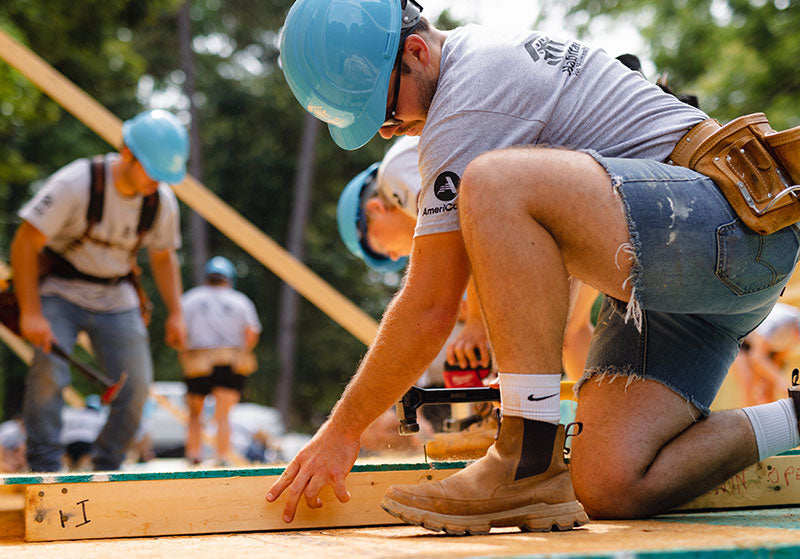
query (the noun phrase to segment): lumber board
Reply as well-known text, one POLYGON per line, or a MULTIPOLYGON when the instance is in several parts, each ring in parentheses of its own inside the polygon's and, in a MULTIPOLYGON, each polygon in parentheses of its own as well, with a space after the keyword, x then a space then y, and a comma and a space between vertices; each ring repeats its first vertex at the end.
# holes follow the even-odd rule
POLYGON ((705 494, 675 509, 685 511, 746 508, 795 505, 800 505, 800 451, 790 451, 761 461, 743 470, 705 494))
MULTIPOLYGON (((334 288, 193 177, 188 174, 183 182, 172 187, 178 197, 191 208, 344 328, 368 346, 377 332, 377 322, 334 288)), ((122 143, 121 120, 32 51, 0 29, 0 57, 66 110, 118 150, 122 143)))
MULTIPOLYGON (((0 478, 0 484, 25 485, 25 540, 30 541, 51 541, 106 538, 334 528, 400 524, 379 508, 379 502, 389 485, 443 479, 464 466, 465 462, 440 462, 429 464, 357 464, 346 480, 352 498, 348 503, 340 504, 329 487, 321 493, 322 509, 309 509, 301 499, 296 520, 290 526, 281 521, 285 495, 274 503, 266 503, 265 492, 282 472, 283 468, 257 468, 214 470, 190 470, 178 472, 122 472, 71 474, 15 475, 0 478)), ((676 509, 680 512, 800 505, 800 452, 794 451, 767 459, 744 470, 705 494, 676 509)))
POLYGON ((295 519, 289 526, 282 519, 286 493, 273 503, 266 502, 265 493, 283 469, 241 469, 176 472, 172 475, 158 474, 99 474, 38 476, 47 483, 26 486, 25 541, 52 541, 124 537, 346 527, 400 524, 398 520, 383 511, 378 504, 389 485, 443 479, 464 463, 447 463, 443 469, 434 469, 425 464, 372 465, 356 467, 346 480, 351 500, 344 504, 337 500, 329 486, 320 493, 323 508, 309 509, 302 498, 295 519), (69 483, 69 479, 109 480, 69 483), (259 475, 271 470, 271 475, 259 475))

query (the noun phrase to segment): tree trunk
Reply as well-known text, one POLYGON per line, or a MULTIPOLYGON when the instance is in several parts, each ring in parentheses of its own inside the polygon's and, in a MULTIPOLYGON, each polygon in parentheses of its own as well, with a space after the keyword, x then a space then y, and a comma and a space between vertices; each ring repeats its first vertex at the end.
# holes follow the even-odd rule
MULTIPOLYGON (((185 84, 184 93, 188 97, 191 120, 191 125, 189 130, 190 140, 190 152, 189 171, 198 181, 203 182, 202 163, 202 151, 200 139, 199 118, 197 108, 194 102, 195 92, 195 76, 191 46, 192 37, 191 32, 191 25, 189 13, 191 1, 186 0, 181 6, 178 12, 178 22, 181 69, 185 75, 185 84)), ((192 258, 192 274, 194 285, 201 285, 204 280, 204 266, 208 258, 208 223, 199 215, 192 210, 189 217, 190 223, 190 243, 192 258)))
MULTIPOLYGON (((287 250, 299 260, 303 260, 305 230, 310 210, 311 194, 315 164, 315 146, 319 128, 319 121, 308 113, 305 118, 294 186, 294 197, 287 238, 287 250)), ((284 422, 288 427, 292 419, 290 415, 295 374, 299 308, 299 296, 288 284, 282 283, 279 301, 277 349, 280 366, 276 398, 276 407, 281 412, 284 422)))

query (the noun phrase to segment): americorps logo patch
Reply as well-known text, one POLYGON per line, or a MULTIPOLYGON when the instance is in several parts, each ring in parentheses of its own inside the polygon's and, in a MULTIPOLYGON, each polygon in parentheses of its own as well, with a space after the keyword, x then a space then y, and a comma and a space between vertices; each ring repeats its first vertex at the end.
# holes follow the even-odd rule
POLYGON ((437 177, 434 183, 434 194, 439 200, 447 202, 452 200, 458 195, 458 188, 460 181, 460 177, 453 172, 445 171, 437 177))

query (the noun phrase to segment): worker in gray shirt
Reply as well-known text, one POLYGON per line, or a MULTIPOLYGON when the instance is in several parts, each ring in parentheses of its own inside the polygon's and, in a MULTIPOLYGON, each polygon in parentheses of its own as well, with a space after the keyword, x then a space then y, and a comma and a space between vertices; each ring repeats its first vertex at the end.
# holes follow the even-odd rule
POLYGON ((177 199, 167 184, 183 180, 189 147, 187 131, 174 115, 164 110, 143 112, 123 124, 123 146, 119 152, 74 161, 50 176, 34 197, 18 212, 22 220, 10 248, 15 290, 20 307, 20 333, 37 348, 26 382, 24 402, 28 464, 32 471, 55 471, 61 468, 63 449, 59 439, 61 428, 62 389, 70 383, 69 364, 49 352, 53 343, 70 352, 80 331, 87 331, 96 356, 108 376, 116 382, 125 371, 129 378, 111 404, 109 416, 93 448, 93 467, 97 470, 117 470, 137 429, 154 373, 141 300, 135 284, 135 258, 140 248, 146 248, 158 290, 167 308, 166 343, 180 349, 186 345, 186 331, 180 306, 181 282, 176 252, 181 242, 177 199))
POLYGON ((796 264, 799 244, 796 224, 763 236, 745 225, 716 182, 692 169, 666 164, 677 144, 718 128, 703 112, 676 99, 597 48, 535 31, 500 34, 472 24, 442 33, 422 18, 416 0, 298 0, 287 17, 281 44, 282 68, 294 95, 309 112, 327 122, 332 138, 343 148, 355 150, 374 136, 418 135, 422 197, 406 282, 385 314, 374 343, 327 421, 266 494, 271 501, 290 486, 283 515, 291 522, 299 498, 316 508, 320 489, 329 483, 340 500, 348 500, 344 477, 354 462, 361 430, 407 389, 450 331, 470 270, 475 280, 499 375, 503 417, 498 439, 485 456, 442 482, 390 487, 381 505, 403 521, 454 534, 485 533, 495 526, 517 526, 524 530, 566 529, 586 523, 587 517, 626 518, 653 515, 699 495, 759 459, 796 446, 800 437, 792 398, 749 409, 710 413, 709 406, 739 348, 739 340, 766 318, 796 264), (584 432, 573 440, 569 471, 563 459, 565 428, 559 425, 559 389, 563 335, 568 313, 570 276, 606 294, 578 391, 577 418, 584 432))
POLYGON ((195 287, 183 294, 181 302, 188 328, 188 341, 186 350, 178 353, 187 389, 186 401, 189 412, 185 453, 187 460, 195 465, 203 460, 202 436, 204 403, 207 395, 214 397, 214 417, 216 425, 216 465, 227 465, 231 463, 231 428, 229 416, 230 409, 240 401, 246 378, 256 370, 257 364, 253 350, 257 343, 262 328, 253 301, 243 293, 234 289, 236 276, 233 262, 222 256, 215 256, 207 262, 204 269, 205 283, 195 287))

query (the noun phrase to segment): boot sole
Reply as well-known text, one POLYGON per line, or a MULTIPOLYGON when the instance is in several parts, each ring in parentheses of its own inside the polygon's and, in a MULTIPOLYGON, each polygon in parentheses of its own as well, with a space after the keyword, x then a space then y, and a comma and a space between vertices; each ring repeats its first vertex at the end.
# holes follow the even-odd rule
POLYGON ((491 527, 519 527, 522 531, 531 532, 565 531, 586 524, 589 520, 581 504, 576 500, 552 505, 540 503, 500 512, 478 515, 453 515, 437 513, 405 505, 384 496, 380 506, 388 513, 409 524, 422 527, 432 531, 443 531, 449 535, 484 535, 490 532, 491 527))

